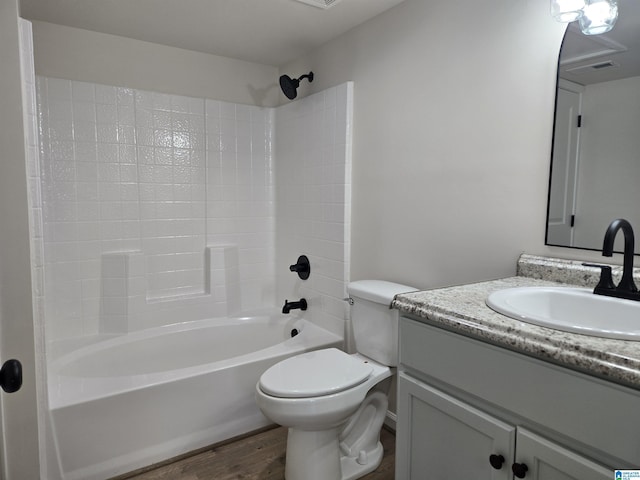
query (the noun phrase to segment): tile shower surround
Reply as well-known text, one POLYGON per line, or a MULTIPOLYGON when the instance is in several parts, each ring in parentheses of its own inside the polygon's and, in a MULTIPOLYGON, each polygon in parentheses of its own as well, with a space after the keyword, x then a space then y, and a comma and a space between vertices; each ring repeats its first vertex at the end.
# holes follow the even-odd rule
POLYGON ((348 314, 345 286, 350 277, 351 149, 351 139, 353 84, 349 83, 307 98, 307 103, 291 102, 278 108, 275 123, 277 154, 276 183, 278 187, 275 192, 277 225, 276 234, 276 282, 279 301, 306 298, 314 308, 310 308, 307 315, 311 320, 342 336, 345 329, 344 320, 348 314), (311 264, 311 274, 308 280, 303 281, 288 271, 288 266, 296 261, 300 253, 308 254, 311 264))
MULTIPOLYGON (((38 125, 40 136, 40 161, 29 169, 33 220, 32 234, 43 245, 42 289, 36 293, 44 311, 47 340, 58 340, 102 333, 116 333, 181 321, 230 315, 277 304, 275 286, 276 230, 284 222, 276 220, 274 150, 276 109, 265 108, 37 76, 38 125)), ((288 222, 300 214, 313 225, 313 232, 288 255, 295 261, 299 253, 306 253, 316 265, 330 265, 331 269, 321 268, 315 285, 307 285, 307 294, 317 299, 316 321, 342 335, 344 316, 337 307, 347 278, 348 220, 349 195, 345 194, 350 167, 348 134, 350 108, 336 108, 336 99, 350 100, 351 86, 346 84, 298 101, 283 114, 306 130, 305 142, 314 145, 309 157, 288 158, 285 154, 277 167, 284 171, 299 162, 323 174, 312 178, 304 189, 316 192, 313 201, 295 194, 277 198, 288 222)), ((297 149, 300 141, 285 134, 277 137, 283 152, 297 149)), ((284 182, 278 188, 289 191, 284 182)))

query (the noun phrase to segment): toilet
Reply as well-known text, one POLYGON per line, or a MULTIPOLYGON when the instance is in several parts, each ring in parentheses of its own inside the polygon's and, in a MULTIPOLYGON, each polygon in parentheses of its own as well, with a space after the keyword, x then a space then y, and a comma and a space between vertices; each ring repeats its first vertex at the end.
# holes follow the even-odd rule
POLYGON ((350 480, 359 478, 376 469, 382 461, 383 451, 379 438, 387 410, 389 385, 393 367, 397 366, 398 311, 389 307, 396 294, 417 290, 408 286, 380 280, 363 280, 350 283, 347 288, 351 305, 351 317, 357 354, 349 354, 334 348, 312 351, 283 360, 263 373, 256 387, 256 401, 263 414, 272 421, 288 428, 285 474, 286 480, 350 480))

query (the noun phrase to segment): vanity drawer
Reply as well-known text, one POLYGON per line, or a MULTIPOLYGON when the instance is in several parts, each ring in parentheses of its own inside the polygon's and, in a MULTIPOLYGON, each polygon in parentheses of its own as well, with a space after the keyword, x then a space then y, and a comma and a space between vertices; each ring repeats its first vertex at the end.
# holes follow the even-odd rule
POLYGON ((432 326, 403 316, 400 321, 400 368, 427 381, 433 380, 441 388, 448 386, 482 402, 491 408, 497 408, 510 418, 522 419, 525 425, 538 426, 574 440, 592 454, 604 453, 612 468, 637 467, 640 463, 640 392, 556 365, 432 326))

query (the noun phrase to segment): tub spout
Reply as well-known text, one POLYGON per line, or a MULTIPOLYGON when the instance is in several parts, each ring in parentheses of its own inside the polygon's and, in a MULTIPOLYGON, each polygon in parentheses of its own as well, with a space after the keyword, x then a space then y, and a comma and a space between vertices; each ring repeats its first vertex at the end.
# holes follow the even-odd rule
POLYGON ((304 311, 307 310, 307 303, 306 299, 303 298, 298 301, 294 302, 290 302, 287 300, 285 300, 285 303, 282 309, 282 313, 285 314, 289 314, 291 310, 295 309, 299 309, 304 311))

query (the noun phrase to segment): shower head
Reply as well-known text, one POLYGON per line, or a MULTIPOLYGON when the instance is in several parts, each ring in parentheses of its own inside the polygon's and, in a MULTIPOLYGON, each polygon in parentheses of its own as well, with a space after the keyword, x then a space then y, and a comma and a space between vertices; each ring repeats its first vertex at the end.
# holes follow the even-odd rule
POLYGON ((296 79, 293 79, 287 75, 282 75, 279 80, 280 85, 283 92, 285 96, 291 100, 295 99, 297 96, 297 89, 300 83, 300 81, 306 78, 312 83, 314 76, 313 71, 308 74, 303 75, 296 79))

